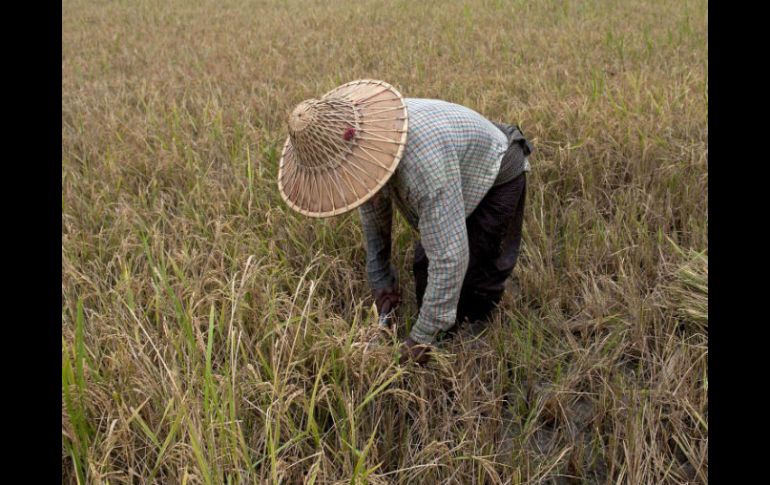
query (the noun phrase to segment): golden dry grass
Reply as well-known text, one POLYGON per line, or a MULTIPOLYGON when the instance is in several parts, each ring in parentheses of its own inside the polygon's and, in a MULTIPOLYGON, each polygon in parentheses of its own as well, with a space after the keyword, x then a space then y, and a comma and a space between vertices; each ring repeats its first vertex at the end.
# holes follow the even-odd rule
MULTIPOLYGON (((152 1, 63 1, 62 98, 62 472, 67 483, 706 483, 708 470, 707 7, 706 1, 474 1, 463 2, 344 0, 336 3, 256 0, 152 1), (286 114, 298 102, 356 78, 384 78, 410 97, 435 97, 467 105, 492 119, 518 123, 537 146, 529 177, 523 251, 501 313, 483 336, 460 335, 441 344, 436 360, 426 369, 396 366, 393 345, 370 345, 374 323, 364 269, 364 248, 356 213, 318 222, 293 213, 281 202, 275 179, 286 114)), ((393 250, 406 295, 410 292, 411 231, 399 219, 393 250)), ((405 325, 416 317, 413 297, 402 308, 405 325)))

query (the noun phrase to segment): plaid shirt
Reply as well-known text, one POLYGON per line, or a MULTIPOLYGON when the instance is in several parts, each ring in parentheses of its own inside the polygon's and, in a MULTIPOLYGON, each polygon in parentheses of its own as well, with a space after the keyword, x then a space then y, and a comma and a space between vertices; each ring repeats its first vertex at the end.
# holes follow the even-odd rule
POLYGON ((500 176, 501 159, 508 146, 507 137, 488 120, 469 108, 439 100, 406 99, 409 119, 407 141, 403 157, 394 175, 376 196, 360 206, 359 211, 367 246, 367 274, 371 285, 374 289, 395 285, 395 270, 390 261, 391 248, 392 202, 398 207, 409 224, 418 231, 429 262, 428 284, 419 316, 409 335, 418 343, 431 344, 437 333, 454 325, 459 296, 469 260, 468 239, 465 221, 500 176))

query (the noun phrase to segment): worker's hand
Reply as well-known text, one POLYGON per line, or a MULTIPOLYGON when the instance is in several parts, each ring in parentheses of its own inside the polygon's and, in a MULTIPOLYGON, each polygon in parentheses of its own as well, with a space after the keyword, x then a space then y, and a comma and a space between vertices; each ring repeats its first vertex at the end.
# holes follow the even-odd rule
POLYGON ((386 315, 397 308, 400 302, 400 293, 397 288, 391 287, 387 287, 374 290, 374 297, 377 310, 380 315, 386 315))
POLYGON ((403 365, 408 361, 411 360, 421 366, 426 364, 430 359, 430 346, 418 343, 411 339, 411 337, 407 337, 403 342, 401 346, 400 353, 399 363, 403 365))

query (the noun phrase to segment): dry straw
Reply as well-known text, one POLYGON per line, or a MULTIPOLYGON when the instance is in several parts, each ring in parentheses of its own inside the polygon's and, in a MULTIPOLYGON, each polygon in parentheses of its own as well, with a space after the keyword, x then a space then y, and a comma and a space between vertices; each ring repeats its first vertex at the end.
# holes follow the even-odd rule
POLYGON ((391 84, 376 80, 358 80, 347 83, 328 92, 320 99, 308 99, 299 104, 289 116, 288 125, 289 136, 285 142, 279 168, 278 183, 282 197, 292 209, 310 217, 328 217, 342 214, 358 207, 374 195, 392 176, 401 159, 406 141, 408 122, 407 110, 402 96, 391 84))

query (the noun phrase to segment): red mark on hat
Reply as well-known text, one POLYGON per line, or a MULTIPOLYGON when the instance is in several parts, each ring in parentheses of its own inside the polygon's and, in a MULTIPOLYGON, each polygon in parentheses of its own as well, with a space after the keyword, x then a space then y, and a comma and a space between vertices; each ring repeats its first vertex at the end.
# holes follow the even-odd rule
POLYGON ((350 127, 346 130, 343 135, 344 140, 348 141, 352 139, 355 136, 356 132, 355 128, 350 127))

